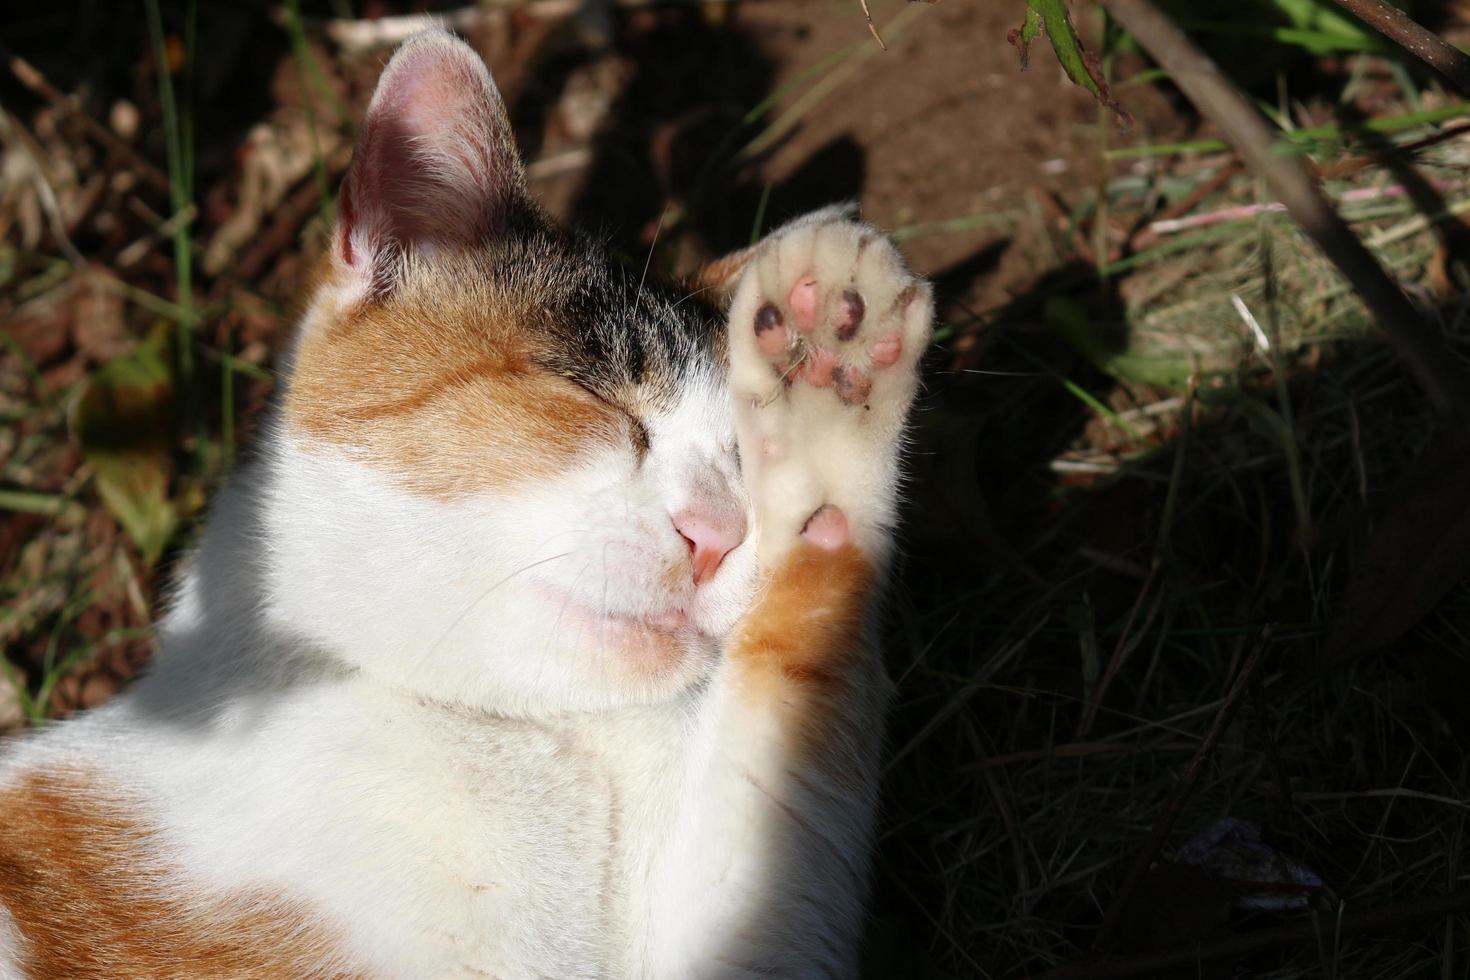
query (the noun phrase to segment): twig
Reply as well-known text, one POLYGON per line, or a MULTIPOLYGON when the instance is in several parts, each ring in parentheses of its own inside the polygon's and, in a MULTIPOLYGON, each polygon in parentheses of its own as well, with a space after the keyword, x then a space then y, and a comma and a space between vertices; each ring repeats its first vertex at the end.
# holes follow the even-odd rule
POLYGON ((1203 181, 1186 196, 1162 211, 1157 217, 1158 221, 1171 220, 1188 214, 1207 198, 1230 183, 1243 167, 1238 160, 1232 159, 1225 162, 1212 177, 1203 181))
POLYGON ((211 291, 211 298, 216 299, 222 297, 237 284, 250 281, 263 272, 270 261, 297 242, 298 234, 314 212, 318 212, 321 205, 320 193, 315 182, 306 179, 274 209, 274 217, 270 225, 263 233, 255 235, 250 247, 238 256, 230 273, 220 278, 211 291))
POLYGON ((1158 608, 1158 600, 1154 603, 1137 638, 1133 634, 1133 625, 1145 601, 1149 596, 1162 563, 1156 556, 1152 562, 1147 577, 1130 610, 1109 662, 1097 686, 1093 696, 1085 706, 1077 733, 1078 740, 1086 737, 1090 732, 1098 711, 1112 682, 1139 641, 1146 632, 1158 608))
POLYGON ((139 261, 161 242, 171 239, 179 228, 192 222, 197 218, 197 208, 191 203, 183 210, 163 221, 154 228, 119 251, 115 259, 117 267, 127 269, 139 261))
MULTIPOLYGON (((1314 941, 1323 929, 1318 921, 1303 921, 1214 940, 1166 951, 1126 956, 1103 957, 1067 965, 1038 976, 1033 980, 1120 980, 1154 976, 1162 972, 1228 957, 1238 957, 1314 941)), ((1343 936, 1389 932, 1424 921, 1463 912, 1470 908, 1470 888, 1451 893, 1419 899, 1404 905, 1343 915, 1332 930, 1343 936)))
POLYGON ((887 47, 879 33, 874 23, 869 7, 868 0, 860 0, 860 2, 867 26, 872 36, 882 50, 886 51, 887 47))
MULTIPOLYGON (((1264 202, 1256 204, 1231 206, 1220 210, 1166 220, 1157 220, 1147 225, 1147 230, 1157 236, 1219 223, 1243 220, 1265 213, 1284 212, 1288 209, 1280 202, 1264 202)), ((1356 203, 1409 196, 1411 190, 1403 185, 1390 185, 1383 187, 1355 188, 1347 191, 1337 198, 1338 203, 1356 203)), ((1439 191, 1453 191, 1463 189, 1463 183, 1444 181, 1432 181, 1429 185, 1439 191)))
MULTIPOLYGON (((1209 197, 1229 184, 1242 168, 1239 160, 1231 159, 1222 165, 1212 177, 1202 181, 1184 197, 1169 206, 1157 215, 1151 225, 1174 220, 1187 215, 1209 197)), ((1135 235, 1127 244, 1127 248, 1135 253, 1153 244, 1159 235, 1150 227, 1135 235)))
MULTIPOLYGON (((474 30, 496 14, 495 8, 509 6, 503 3, 486 3, 446 11, 436 14, 409 14, 366 19, 335 19, 316 23, 333 42, 346 52, 354 53, 395 46, 413 35, 432 28, 444 28, 462 32, 474 30)), ((571 15, 577 8, 576 0, 551 0, 550 9, 546 3, 527 4, 528 12, 553 19, 571 15)))
POLYGON ((61 250, 72 265, 81 267, 87 263, 69 237, 66 222, 61 212, 60 203, 43 167, 41 148, 19 122, 0 109, 0 142, 8 143, 13 139, 14 143, 29 160, 31 182, 41 209, 61 250))
POLYGON ((1419 214, 1398 225, 1383 229, 1377 232, 1368 239, 1368 247, 1375 249, 1382 248, 1408 237, 1418 234, 1435 223, 1451 217, 1456 217, 1470 211, 1470 198, 1448 203, 1445 207, 1431 214, 1419 214))
POLYGON ((1039 185, 1032 188, 1033 197, 1058 230, 1069 232, 1069 239, 1078 256, 1085 259, 1091 255, 1095 263, 1098 259, 1094 254, 1091 241, 1080 226, 1073 221, 1064 204, 1056 193, 1039 185))
POLYGON ((75 116, 90 135, 126 161, 151 185, 166 194, 171 191, 167 176, 124 141, 81 109, 74 97, 68 96, 55 88, 34 66, 20 56, 10 55, 8 60, 11 72, 25 87, 46 99, 60 109, 75 116))
POLYGON ((1427 64, 1458 89, 1462 95, 1470 97, 1470 57, 1414 21, 1402 11, 1382 0, 1335 0, 1338 4, 1427 64))
POLYGON ((969 773, 1031 762, 1090 757, 1100 755, 1126 755, 1135 751, 1127 746, 1098 741, 1089 742, 1069 743, 1038 749, 1016 751, 999 755, 987 756, 961 767, 957 772, 969 773))
POLYGON ((1248 98, 1223 75, 1217 66, 1149 0, 1103 0, 1105 6, 1155 59, 1202 114, 1216 124, 1235 149, 1353 287, 1441 410, 1449 412, 1461 426, 1470 427, 1470 371, 1413 305, 1327 202, 1296 155, 1282 151, 1275 131, 1248 98))
POLYGON ((1457 138, 1470 132, 1470 125, 1450 126, 1421 139, 1401 144, 1394 144, 1360 155, 1326 164, 1320 164, 1315 167, 1316 175, 1319 180, 1335 180, 1347 178, 1372 167, 1383 164, 1394 156, 1411 154, 1457 138))
POLYGON ((1262 632, 1257 644, 1241 667, 1215 716, 1210 729, 1186 768, 1112 904, 1098 932, 1094 948, 1107 948, 1117 928, 1121 915, 1137 886, 1150 869, 1183 808, 1215 746, 1231 721, 1243 695, 1247 691, 1270 641, 1271 629, 1269 624, 1262 632))
POLYGON ((589 148, 583 147, 566 151, 528 163, 526 167, 526 177, 528 181, 546 179, 575 171, 587 167, 593 160, 592 152, 589 148))

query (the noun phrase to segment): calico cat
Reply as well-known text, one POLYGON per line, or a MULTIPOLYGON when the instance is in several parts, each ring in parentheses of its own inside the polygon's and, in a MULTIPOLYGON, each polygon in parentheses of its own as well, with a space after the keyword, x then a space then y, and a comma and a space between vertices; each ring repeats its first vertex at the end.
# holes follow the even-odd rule
POLYGON ((382 74, 340 195, 338 225, 285 367, 286 388, 255 461, 223 489, 160 631, 160 651, 147 677, 103 708, 4 748, 0 772, 0 975, 7 978, 524 977, 850 977, 856 967, 887 683, 871 638, 876 595, 892 550, 901 443, 932 318, 932 297, 885 237, 836 208, 806 216, 708 269, 695 293, 630 276, 590 240, 557 229, 530 199, 499 95, 476 53, 438 31, 405 43, 382 74))

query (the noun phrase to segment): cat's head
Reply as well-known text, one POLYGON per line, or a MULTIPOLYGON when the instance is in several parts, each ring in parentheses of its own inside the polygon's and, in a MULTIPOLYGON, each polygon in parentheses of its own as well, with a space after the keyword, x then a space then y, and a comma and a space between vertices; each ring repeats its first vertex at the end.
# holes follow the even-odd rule
POLYGON ((364 669, 430 697, 526 714, 664 699, 704 675, 752 590, 753 572, 718 314, 698 298, 647 281, 613 261, 594 242, 557 230, 530 198, 500 96, 478 55, 450 35, 435 31, 403 44, 381 76, 340 195, 333 248, 301 325, 269 473, 267 543, 270 613, 281 622, 364 669))

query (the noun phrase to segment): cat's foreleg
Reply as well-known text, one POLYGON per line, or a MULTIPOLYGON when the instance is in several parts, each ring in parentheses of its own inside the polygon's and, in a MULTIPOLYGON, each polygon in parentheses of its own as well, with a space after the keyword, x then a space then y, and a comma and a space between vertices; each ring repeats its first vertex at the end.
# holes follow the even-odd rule
POLYGON ((717 707, 690 861, 700 862, 705 892, 687 899, 713 911, 691 976, 849 976, 855 973, 875 809, 886 680, 872 637, 874 603, 890 554, 905 421, 918 385, 916 364, 929 339, 933 308, 929 286, 909 274, 895 248, 877 231, 827 211, 782 229, 755 250, 735 289, 730 315, 731 380, 744 475, 753 505, 760 584, 758 596, 729 641, 711 701, 717 707))

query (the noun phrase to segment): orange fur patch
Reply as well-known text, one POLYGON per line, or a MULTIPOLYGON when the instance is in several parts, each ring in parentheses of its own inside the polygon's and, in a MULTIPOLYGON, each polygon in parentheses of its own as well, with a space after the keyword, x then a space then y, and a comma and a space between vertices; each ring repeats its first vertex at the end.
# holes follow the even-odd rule
POLYGON ((769 578, 755 606, 745 615, 732 645, 732 655, 741 658, 757 676, 763 675, 768 683, 776 678, 800 686, 825 686, 841 679, 847 672, 847 660, 860 645, 863 617, 873 583, 873 570, 857 548, 849 544, 830 552, 803 540, 769 578))
POLYGON ((492 287, 468 257, 460 262, 441 260, 417 270, 386 299, 357 304, 327 323, 309 324, 300 343, 285 406, 288 425, 302 433, 346 447, 423 494, 444 495, 510 487, 561 471, 579 454, 627 435, 629 420, 579 386, 541 367, 539 341, 524 325, 545 314, 531 297, 514 297, 492 287))
POLYGON ((830 552, 803 540, 770 576, 756 604, 745 615, 728 650, 740 669, 736 678, 742 697, 765 714, 770 713, 780 726, 792 773, 812 766, 838 780, 860 784, 859 770, 877 755, 876 744, 862 746, 881 737, 878 726, 864 722, 854 727, 853 719, 877 720, 888 686, 877 654, 868 647, 863 636, 865 612, 873 591, 874 569, 852 544, 830 552))
POLYGON ((758 250, 754 247, 749 247, 717 258, 698 268, 689 278, 688 282, 692 291, 696 291, 705 301, 722 308, 727 307, 740 277, 758 250))
POLYGON ((20 959, 30 980, 137 980, 160 978, 229 978, 245 980, 292 977, 343 977, 365 975, 322 968, 331 960, 337 938, 297 904, 254 892, 184 901, 163 891, 164 874, 154 863, 151 834, 117 802, 112 802, 84 775, 30 773, 0 793, 0 904, 9 914, 22 941, 20 959))

